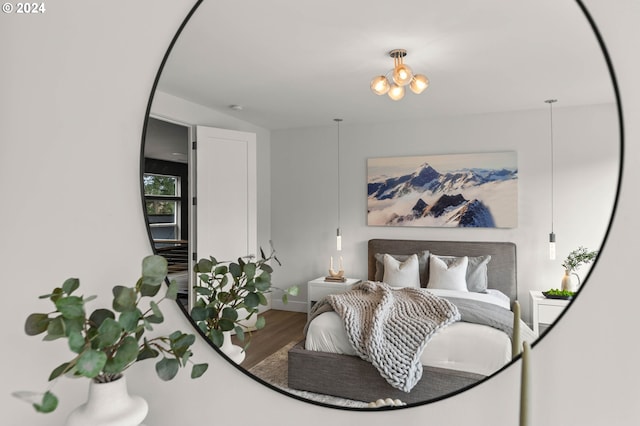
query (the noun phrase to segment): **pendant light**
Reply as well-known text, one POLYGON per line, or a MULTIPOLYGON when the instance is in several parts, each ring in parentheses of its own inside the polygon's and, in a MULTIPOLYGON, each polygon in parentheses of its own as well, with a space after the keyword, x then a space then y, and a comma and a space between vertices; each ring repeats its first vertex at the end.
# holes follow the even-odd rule
POLYGON ((551 163, 551 186, 550 190, 551 196, 551 231, 549 235, 549 256, 550 260, 556 260, 556 236, 554 232, 553 222, 554 216, 554 150, 553 127, 553 103, 558 101, 555 99, 549 99, 544 102, 549 104, 550 122, 550 141, 551 163))
POLYGON ((405 94, 405 86, 408 86, 413 93, 418 94, 422 93, 429 85, 429 80, 424 74, 414 74, 411 68, 404 63, 404 58, 407 54, 406 49, 394 49, 387 53, 394 60, 394 68, 384 75, 378 75, 371 80, 370 87, 373 93, 377 95, 382 95, 387 94, 392 100, 397 101, 403 98, 405 94))
POLYGON ((340 176, 340 124, 343 120, 339 118, 335 118, 334 120, 337 124, 337 162, 336 160, 337 168, 337 222, 336 243, 336 247, 337 251, 342 251, 342 239, 340 225, 340 191, 341 187, 340 176))

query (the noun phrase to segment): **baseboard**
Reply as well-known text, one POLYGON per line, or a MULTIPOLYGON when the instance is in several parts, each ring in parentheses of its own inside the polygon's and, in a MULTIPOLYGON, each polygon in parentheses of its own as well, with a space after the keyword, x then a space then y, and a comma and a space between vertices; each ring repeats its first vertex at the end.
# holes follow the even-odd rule
POLYGON ((307 313, 307 303, 303 301, 289 301, 286 305, 279 299, 275 300, 275 297, 271 304, 273 309, 296 312, 302 312, 307 313))

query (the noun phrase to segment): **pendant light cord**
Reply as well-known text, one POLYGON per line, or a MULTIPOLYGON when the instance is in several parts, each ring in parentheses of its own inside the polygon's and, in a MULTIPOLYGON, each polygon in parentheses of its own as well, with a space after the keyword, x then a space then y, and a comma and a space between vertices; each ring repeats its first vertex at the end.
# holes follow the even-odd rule
POLYGON ((553 103, 558 101, 555 99, 551 99, 544 101, 549 104, 550 111, 550 140, 551 162, 551 184, 550 182, 551 190, 551 233, 554 234, 554 144, 553 121, 553 103))
POLYGON ((338 229, 340 229, 340 220, 341 202, 340 198, 341 188, 340 161, 340 123, 343 119, 337 118, 333 120, 337 123, 337 185, 337 211, 338 229))

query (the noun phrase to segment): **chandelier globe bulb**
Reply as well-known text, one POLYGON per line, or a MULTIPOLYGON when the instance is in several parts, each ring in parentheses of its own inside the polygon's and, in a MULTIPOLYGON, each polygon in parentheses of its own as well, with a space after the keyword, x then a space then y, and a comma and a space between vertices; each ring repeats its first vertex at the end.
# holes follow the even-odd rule
POLYGON ((377 95, 384 95, 389 91, 390 87, 389 81, 387 79, 383 74, 372 79, 371 84, 370 82, 370 87, 373 93, 377 95))
POLYGON ((405 93, 405 90, 403 86, 400 86, 396 84, 392 84, 389 90, 388 95, 392 100, 396 101, 400 100, 404 97, 405 93))
POLYGON ((425 75, 421 74, 416 74, 413 78, 410 83, 410 88, 413 93, 417 94, 421 93, 428 88, 429 84, 429 80, 425 75))

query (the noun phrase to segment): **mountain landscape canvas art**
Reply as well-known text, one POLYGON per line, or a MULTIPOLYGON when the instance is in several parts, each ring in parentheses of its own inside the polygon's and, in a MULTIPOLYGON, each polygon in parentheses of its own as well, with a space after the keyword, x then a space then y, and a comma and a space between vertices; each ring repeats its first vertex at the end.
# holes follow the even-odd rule
POLYGON ((373 158, 367 160, 368 201, 367 222, 370 226, 463 227, 504 228, 515 228, 517 224, 517 185, 518 179, 517 152, 508 152, 373 158))

